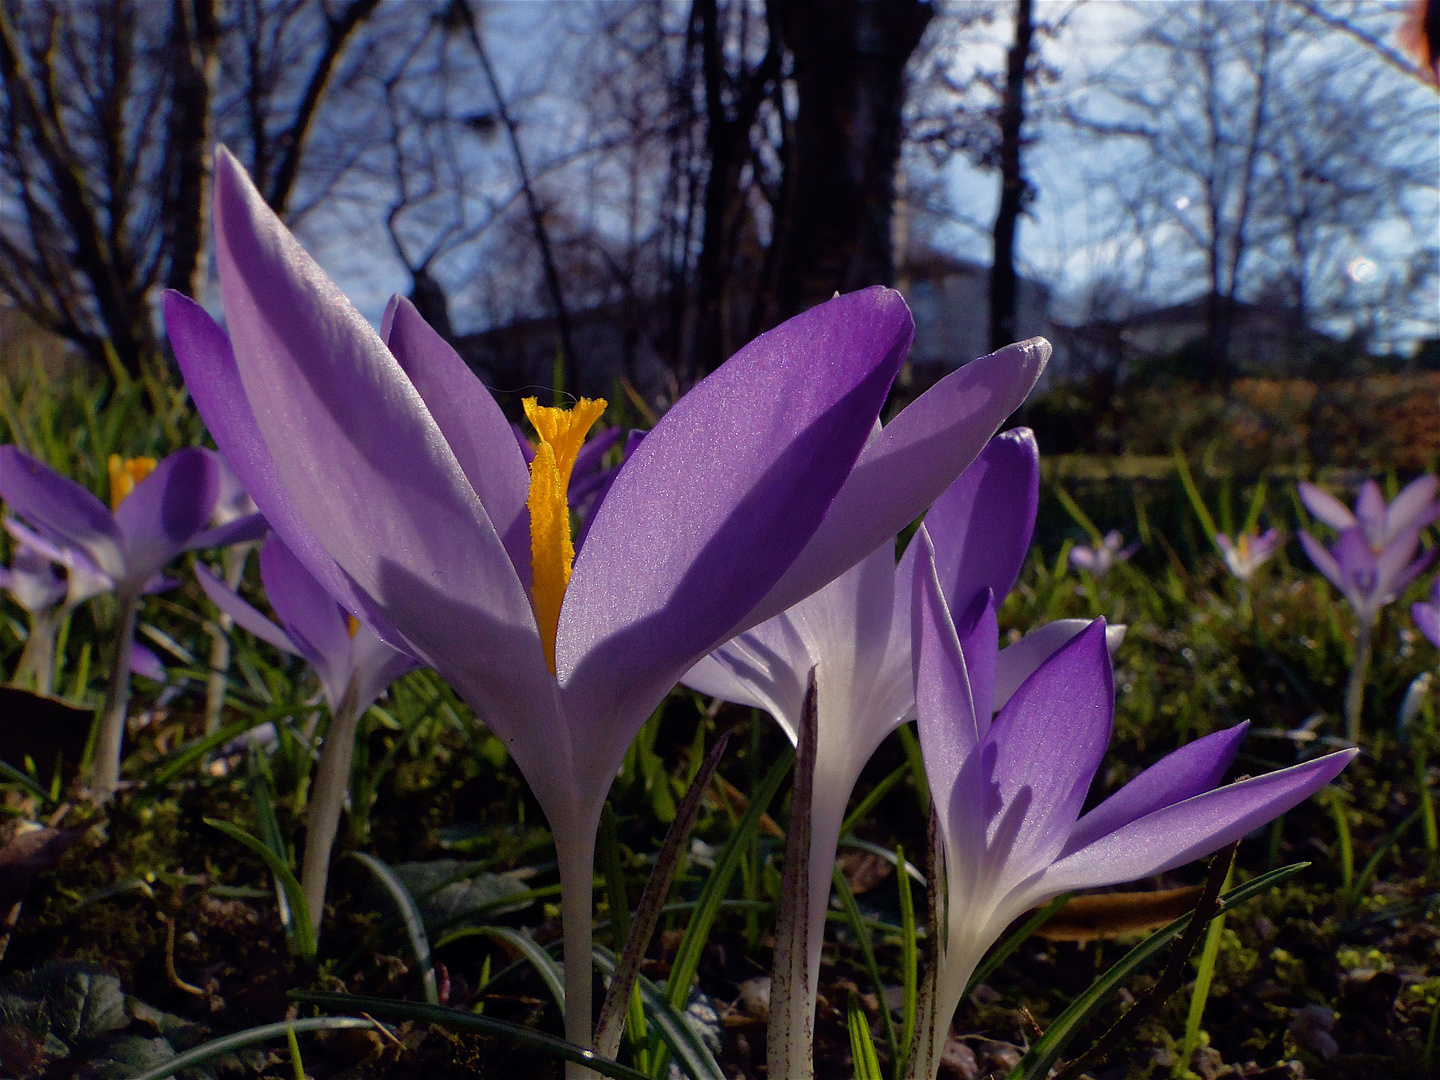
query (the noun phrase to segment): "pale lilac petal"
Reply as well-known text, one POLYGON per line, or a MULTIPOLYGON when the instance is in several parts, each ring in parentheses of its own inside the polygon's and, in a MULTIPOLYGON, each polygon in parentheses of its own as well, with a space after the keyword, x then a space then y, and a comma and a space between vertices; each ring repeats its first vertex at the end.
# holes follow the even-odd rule
MULTIPOLYGON (((1438 649, 1440 649, 1440 597, 1436 597, 1431 603, 1424 603, 1418 602, 1412 605, 1412 615, 1417 626, 1428 640, 1438 649)), ((1437 578, 1437 586, 1440 586, 1440 578, 1437 578)))
POLYGON ((1039 480, 1038 448, 1031 430, 1011 429, 992 439, 974 463, 935 502, 925 517, 927 531, 935 545, 938 575, 952 610, 969 604, 973 596, 989 588, 998 603, 1008 594, 1019 574, 1030 545, 1038 502, 1039 480))
MULTIPOLYGON (((1003 707, 1017 689, 1056 651, 1090 625, 1090 620, 1076 618, 1057 620, 1047 623, 1025 635, 1021 640, 1001 650, 997 658, 993 708, 997 710, 1003 707)), ((1123 623, 1106 626, 1106 645, 1112 658, 1123 641, 1127 628, 1123 623)))
POLYGON ((242 382, 278 474, 300 518, 381 615, 450 679, 517 756, 546 751, 519 762, 545 799, 554 795, 545 774, 574 775, 556 709, 555 684, 545 662, 527 593, 498 534, 425 404, 384 343, 276 218, 232 156, 222 148, 216 154, 216 253, 224 302, 242 382), (518 746, 519 725, 529 727, 525 747, 518 746))
POLYGON ((693 689, 726 701, 758 708, 768 713, 784 731, 793 744, 798 738, 800 717, 810 669, 817 662, 786 613, 732 639, 695 664, 680 681, 693 689))
POLYGON ((409 300, 396 298, 387 344, 434 418, 504 544, 522 581, 529 582, 531 554, 527 502, 529 478, 525 459, 517 451, 511 427, 491 394, 455 351, 423 318, 409 300))
POLYGON ((943 834, 954 837, 956 830, 951 827, 952 792, 985 731, 985 719, 976 714, 963 652, 935 570, 933 548, 923 525, 911 543, 917 552, 912 585, 912 639, 917 725, 925 768, 943 834))
MULTIPOLYGON (((168 291, 162 300, 167 332, 190 395, 223 455, 272 528, 340 604, 361 618, 373 618, 366 601, 300 516, 281 479, 246 396, 228 336, 198 304, 180 294, 168 291)), ((385 626, 376 628, 394 636, 395 629, 385 626)))
POLYGON ((624 430, 619 425, 607 429, 595 435, 586 442, 577 456, 572 472, 572 487, 576 480, 588 480, 603 469, 605 455, 620 438, 624 430))
POLYGON ((803 313, 751 342, 672 407, 624 465, 600 508, 577 559, 559 620, 555 661, 573 726, 593 748, 596 769, 614 769, 639 723, 693 662, 730 637, 809 540, 856 460, 909 344, 913 323, 899 294, 878 287, 835 299, 803 313))
POLYGON ((1048 864, 1059 853, 1075 824, 1110 738, 1114 704, 1113 677, 1106 641, 1104 619, 1098 619, 1059 649, 1018 689, 996 717, 975 755, 986 756, 993 745, 993 761, 985 771, 1003 806, 1026 806, 1005 856, 1007 878, 1023 877, 1048 864))
POLYGON ((141 676, 156 682, 164 683, 169 680, 164 664, 156 653, 143 643, 137 641, 132 643, 129 662, 130 674, 141 676))
POLYGON ((121 532, 113 516, 100 500, 80 484, 59 474, 14 446, 0 446, 0 494, 12 512, 25 519, 43 534, 81 549, 102 571, 113 576, 124 572, 121 532))
POLYGON ((1391 580, 1391 586, 1386 592, 1387 602, 1392 601, 1409 586, 1411 582, 1427 569, 1434 560, 1436 552, 1432 550, 1425 553, 1413 562, 1401 569, 1391 580))
POLYGON ((52 607, 65 597, 67 590, 66 582, 55 573, 50 559, 32 545, 17 545, 12 555, 12 568, 0 567, 0 584, 24 610, 33 615, 52 607))
MULTIPOLYGON (((577 552, 583 547, 598 511, 619 473, 619 467, 601 471, 592 477, 590 490, 577 494, 573 487, 570 494, 570 506, 581 520, 575 539, 575 548, 577 552)), ((630 458, 647 433, 639 430, 630 430, 626 437, 622 463, 630 458)))
POLYGON ((1390 504, 1385 513, 1385 534, 1387 539, 1396 536, 1412 527, 1422 528, 1440 517, 1440 505, 1434 501, 1440 481, 1434 474, 1426 474, 1419 477, 1406 486, 1390 504))
POLYGON ((352 646, 353 678, 357 679, 356 694, 357 705, 362 712, 377 700, 395 680, 419 666, 414 658, 391 647, 366 627, 362 626, 357 630, 352 646))
POLYGON ((982 731, 988 726, 987 722, 994 711, 993 705, 996 676, 998 645, 998 623, 993 595, 988 588, 982 593, 974 596, 967 611, 956 624, 957 633, 965 659, 966 670, 975 711, 982 731))
POLYGON ((212 455, 199 447, 189 447, 170 454, 126 496, 115 512, 115 519, 123 535, 126 564, 125 581, 137 585, 155 575, 201 531, 210 517, 219 491, 219 479, 212 455))
POLYGON ((1362 485, 1356 502, 1355 515, 1369 541, 1375 544, 1383 544, 1387 538, 1386 531, 1386 503, 1379 486, 1374 480, 1367 480, 1362 485))
POLYGON ((251 542, 261 539, 272 530, 267 518, 261 513, 255 512, 230 520, 226 523, 203 531, 194 536, 186 545, 186 550, 204 550, 229 546, 233 544, 251 542))
POLYGON ((819 528, 791 567, 746 620, 749 624, 765 619, 809 594, 888 540, 919 516, 975 459, 1002 422, 1029 394, 1051 353, 1050 344, 1037 338, 1008 347, 965 365, 949 375, 912 403, 870 440, 819 528))
POLYGON ((1127 824, 1159 809, 1215 788, 1233 761, 1249 724, 1246 722, 1188 743, 1140 773, 1118 791, 1078 820, 1061 854, 1062 858, 1127 824))
POLYGON ((1109 833, 1054 864, 1043 877, 1044 891, 1052 895, 1073 889, 1104 886, 1148 877, 1199 859, 1235 841, 1305 800, 1340 773, 1359 751, 1352 749, 1220 788, 1162 808, 1109 833))
POLYGON ((278 536, 272 535, 262 547, 259 558, 261 577, 267 599, 281 626, 319 676, 332 709, 339 703, 352 669, 352 642, 344 615, 336 602, 305 568, 278 536))
POLYGON ((1298 534, 1302 547, 1312 562, 1331 583, 1348 594, 1349 586, 1345 575, 1335 557, 1318 541, 1307 532, 1303 530, 1298 534))
POLYGON ((1298 486, 1301 501, 1317 519, 1337 530, 1354 527, 1357 523, 1355 515, 1337 498, 1327 491, 1309 482, 1301 482, 1298 486))
POLYGON ((295 642, 277 625, 227 587, 202 563, 196 561, 194 568, 195 575, 202 589, 220 611, 231 618, 235 624, 246 630, 256 637, 291 655, 301 656, 301 651, 295 642))
POLYGON ((1096 568, 1098 559, 1097 553, 1092 548, 1085 546, 1078 546, 1071 549, 1069 556, 1069 560, 1073 567, 1094 572, 1096 568))

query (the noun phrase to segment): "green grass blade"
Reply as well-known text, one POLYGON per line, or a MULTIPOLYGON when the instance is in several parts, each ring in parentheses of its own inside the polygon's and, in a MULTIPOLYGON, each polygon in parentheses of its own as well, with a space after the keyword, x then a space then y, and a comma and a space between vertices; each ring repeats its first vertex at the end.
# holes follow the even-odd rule
POLYGON ((1174 1069, 1174 1076, 1182 1076, 1189 1070, 1189 1063, 1198 1045, 1204 1010, 1208 999, 1223 933, 1225 917, 1222 913, 1212 919, 1207 929, 1200 957, 1197 963, 1197 975, 1189 1005, 1181 1048, 1174 1069))
MULTIPOLYGON (((684 1014, 667 1000, 665 992, 653 982, 637 972, 633 985, 638 991, 647 1023, 669 1049, 677 1065, 692 1080, 725 1080, 725 1074, 708 1047, 684 1014)), ((614 980, 616 971, 615 955, 602 946, 595 946, 595 965, 606 978, 614 980)))
POLYGON ((313 961, 317 952, 317 943, 304 893, 293 871, 286 861, 263 842, 244 830, 230 823, 207 817, 204 822, 245 846, 262 859, 280 884, 293 916, 291 922, 291 940, 298 956, 313 961))
POLYGON ((512 928, 496 926, 476 927, 471 933, 490 937, 509 945, 521 954, 539 973, 562 1015, 565 1010, 565 991, 563 967, 541 946, 531 938, 512 928))
POLYGON ((886 1041, 890 1048, 892 1060, 900 1060, 903 1056, 902 1049, 898 1042, 890 1010, 885 1003, 885 987, 874 952, 870 929, 864 921, 849 884, 837 866, 832 873, 833 885, 860 949, 865 967, 874 985, 886 1041))
POLYGON ((847 1025, 851 1046, 855 1080, 883 1080, 877 1054, 871 1036, 868 1020, 853 990, 849 995, 847 1007, 847 1025))
POLYGON ((1190 503, 1206 532, 1207 541, 1219 551, 1215 538, 1219 530, 1202 497, 1194 480, 1183 452, 1177 448, 1174 455, 1177 472, 1190 503))
POLYGON ((423 990, 426 1001, 434 1006, 439 1004, 439 994, 428 937, 421 914, 412 895, 387 864, 367 853, 352 851, 347 854, 367 867, 391 896, 402 918, 411 947, 421 972, 423 990))
POLYGON ((788 748, 771 767, 752 796, 750 804, 722 850, 696 904, 690 923, 678 948, 667 984, 667 998, 674 1007, 683 1008, 688 1000, 691 984, 697 971, 702 952, 731 880, 738 869, 749 837, 758 831, 761 817, 766 813, 787 772, 791 769, 795 756, 794 748, 788 748))
MULTIPOLYGON (((1071 1003, 1036 1042, 1007 1076, 1005 1080, 1043 1080, 1072 1040, 1124 980, 1136 972, 1188 926, 1190 919, 1188 914, 1157 931, 1133 949, 1071 1003)), ((1298 873, 1311 864, 1302 861, 1267 873, 1225 894, 1221 899, 1216 915, 1223 914, 1245 900, 1298 873)))
POLYGON ((191 1068, 245 1047, 267 1042, 293 1038, 293 1034, 320 1030, 373 1029, 379 1026, 374 1021, 357 1017, 340 1016, 301 1019, 279 1022, 248 1029, 215 1039, 177 1055, 163 1064, 135 1076, 130 1080, 163 1080, 184 1069, 191 1068))
POLYGON ((364 1013, 382 1020, 409 1021, 432 1024, 450 1030, 509 1040, 538 1050, 563 1060, 577 1063, 615 1080, 650 1080, 645 1074, 562 1039, 527 1027, 449 1007, 409 1002, 322 992, 289 991, 291 998, 324 1010, 339 1010, 364 1013))

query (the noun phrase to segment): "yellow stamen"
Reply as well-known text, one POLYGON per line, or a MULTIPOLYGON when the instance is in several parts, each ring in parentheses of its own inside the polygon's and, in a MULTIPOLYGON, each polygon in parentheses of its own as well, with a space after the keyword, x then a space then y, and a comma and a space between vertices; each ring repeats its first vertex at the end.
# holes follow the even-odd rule
POLYGON ((108 470, 110 486, 110 499, 112 510, 117 509, 123 500, 134 490, 135 486, 153 471, 157 463, 156 459, 147 457, 124 459, 117 454, 111 454, 108 459, 108 470))
POLYGON ((349 638, 354 639, 361 625, 360 621, 352 614, 346 613, 346 627, 349 638))
POLYGON ((541 407, 534 397, 523 400, 524 409, 540 440, 530 470, 530 486, 527 504, 530 517, 532 572, 532 600, 548 666, 553 674, 556 670, 555 653, 558 619, 573 565, 574 556, 567 495, 572 470, 589 429, 604 412, 607 401, 581 398, 573 409, 541 407))

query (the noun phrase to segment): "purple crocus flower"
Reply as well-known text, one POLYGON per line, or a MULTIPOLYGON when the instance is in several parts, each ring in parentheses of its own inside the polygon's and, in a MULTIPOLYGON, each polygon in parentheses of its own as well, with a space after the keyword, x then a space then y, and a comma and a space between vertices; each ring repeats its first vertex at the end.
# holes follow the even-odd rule
POLYGON ((197 562, 194 571, 203 590, 219 609, 246 630, 283 651, 304 658, 315 671, 331 714, 309 803, 302 881, 313 930, 319 935, 331 852, 349 783, 354 741, 360 718, 393 681, 417 666, 413 657, 385 643, 369 628, 347 614, 275 535, 270 536, 260 551, 260 572, 266 595, 281 624, 273 623, 197 562))
POLYGON ((1260 534, 1244 532, 1238 534, 1233 541, 1226 534, 1215 534, 1214 541, 1221 550, 1227 566, 1237 580, 1248 583, 1259 568, 1274 555, 1280 545, 1280 534, 1275 528, 1271 528, 1260 534))
POLYGON ((213 452, 193 447, 176 451, 158 463, 136 471, 116 456, 111 463, 113 511, 80 484, 58 474, 14 446, 0 446, 0 496, 45 539, 80 552, 113 582, 120 608, 116 644, 90 785, 97 799, 106 800, 118 787, 120 754, 129 690, 130 651, 139 601, 143 593, 162 587, 161 570, 181 551, 229 543, 258 534, 263 523, 257 514, 207 530, 219 491, 218 470, 213 452))
POLYGON ((1339 589, 1353 607, 1364 630, 1374 626, 1383 607, 1393 601, 1430 562, 1433 552, 1414 560, 1423 528, 1440 517, 1440 502, 1435 501, 1437 477, 1427 474, 1413 481, 1387 506, 1378 485, 1372 479, 1363 484, 1353 513, 1329 493, 1309 482, 1298 485, 1303 503, 1319 519, 1340 532, 1334 547, 1327 549, 1306 531, 1299 532, 1302 545, 1315 566, 1339 589))
POLYGON ((557 596, 553 638, 542 634, 532 593, 532 553, 550 540, 532 532, 525 461, 498 406, 458 356, 403 299, 392 304, 380 335, 348 304, 265 204, 233 157, 222 149, 216 155, 215 250, 231 343, 198 306, 171 293, 166 299, 166 324, 197 408, 252 497, 300 561, 349 610, 441 672, 505 742, 548 816, 561 868, 568 1039, 589 1043, 592 870, 595 831, 605 796, 635 732, 689 666, 729 637, 783 610, 855 564, 925 508, 971 460, 1032 386, 1049 352, 1043 342, 1018 345, 960 369, 880 431, 876 418, 911 338, 912 323, 899 294, 875 288, 823 304, 757 339, 681 399, 646 437, 615 479, 557 596))
POLYGON ((0 567, 0 587, 7 591, 25 612, 33 617, 56 605, 67 595, 67 581, 55 571, 53 561, 31 544, 16 542, 10 567, 0 567))
POLYGON ((993 602, 974 604, 953 621, 930 540, 922 528, 914 585, 914 657, 918 724, 922 750, 944 848, 948 901, 934 961, 939 964, 933 1033, 919 1035, 919 1053, 931 1055, 920 1075, 936 1071, 948 1026, 972 971, 990 946, 1016 916, 1067 891, 1121 883, 1158 874, 1218 850, 1296 805, 1337 775, 1357 752, 1352 749, 1217 789, 1245 730, 1245 724, 1197 740, 1162 759, 1085 815, 1080 812, 1110 738, 1114 706, 1113 679, 1103 620, 1097 620, 1051 655, 1010 697, 992 720, 998 647, 993 602))
POLYGON ((1412 615, 1416 624, 1423 634, 1436 648, 1440 650, 1440 576, 1437 577, 1431 586, 1429 602, 1418 602, 1412 605, 1412 615))
POLYGON ((1089 546, 1077 546, 1070 551, 1069 558, 1073 567, 1087 571, 1097 578, 1102 577, 1116 565, 1129 559, 1140 548, 1140 541, 1136 541, 1128 546, 1123 546, 1123 536, 1116 530, 1111 530, 1101 541, 1089 546))
MULTIPOLYGON (((910 610, 916 548, 912 543, 897 568, 893 543, 886 543, 861 563, 793 607, 726 643, 696 664, 681 681, 709 696, 765 710, 797 743, 809 672, 816 670, 817 722, 808 876, 808 970, 803 987, 783 986, 788 972, 777 972, 772 1005, 782 989, 793 996, 789 1026, 776 1021, 768 1057, 779 1076, 809 1075, 813 1060, 810 1042, 832 871, 846 805, 861 770, 884 738, 915 715, 910 610)), ((964 604, 981 593, 1003 597, 1013 586, 1031 542, 1038 499, 1039 461, 1034 436, 1028 429, 1014 429, 994 438, 974 463, 937 500, 924 519, 936 541, 943 585, 952 604, 964 604)), ((998 653, 996 704, 1001 704, 1047 656, 1088 624, 1075 618, 1049 625, 998 653)), ((1111 635, 1118 646, 1123 627, 1111 635)))

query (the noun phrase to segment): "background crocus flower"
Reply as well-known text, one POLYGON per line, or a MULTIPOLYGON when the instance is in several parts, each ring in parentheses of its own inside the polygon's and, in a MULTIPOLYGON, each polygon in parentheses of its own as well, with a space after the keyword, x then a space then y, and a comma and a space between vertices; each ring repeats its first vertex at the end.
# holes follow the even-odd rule
POLYGON ((1233 541, 1226 534, 1215 534, 1214 541, 1221 550, 1226 564, 1233 576, 1241 582, 1248 583, 1260 566, 1270 559, 1280 546, 1280 535, 1277 529, 1271 528, 1263 533, 1240 532, 1233 541))
POLYGON ((1355 611, 1358 622, 1357 642, 1345 699, 1347 738, 1356 743, 1359 738, 1365 679, 1371 657, 1373 630, 1381 613, 1430 562, 1434 552, 1415 558, 1423 529, 1440 516, 1440 502, 1436 502, 1437 477, 1426 474, 1409 483, 1388 506, 1373 479, 1362 485, 1353 513, 1329 493, 1310 483, 1299 484, 1301 500, 1318 519, 1341 531, 1334 546, 1328 549, 1306 531, 1300 531, 1301 544, 1314 565, 1340 590, 1355 611))
POLYGON ((270 536, 260 551, 260 572, 266 595, 281 624, 273 623, 201 565, 194 566, 198 581, 211 601, 241 627, 283 651, 304 658, 315 671, 331 714, 308 807, 305 852, 302 867, 302 883, 314 932, 319 935, 331 853, 349 783, 354 741, 360 718, 393 681, 417 666, 413 657, 383 642, 373 631, 348 615, 310 574, 278 537, 270 536))
MULTIPOLYGON (((449 346, 403 301, 391 305, 380 337, 336 290, 264 203, 232 156, 221 149, 216 158, 216 252, 231 345, 198 307, 171 295, 166 304, 167 326, 193 396, 215 439, 276 531, 334 597, 443 674, 505 742, 548 816, 561 870, 569 1039, 590 1041, 590 929, 595 829, 608 787, 637 729, 685 671, 716 645, 824 585, 913 518, 964 468, 1033 384, 1049 348, 1018 346, 961 370, 881 432, 871 430, 911 337, 911 321, 899 295, 878 288, 831 301, 758 338, 679 401, 646 437, 615 478, 569 573, 550 574, 559 539, 537 542, 535 489, 514 436, 490 395, 449 346), (536 615, 550 607, 554 580, 564 581, 553 639, 543 636, 536 615)), ((578 451, 569 423, 562 439, 541 431, 558 463, 578 451)), ((567 492, 550 484, 545 521, 556 521, 567 492)))
POLYGON ((1197 740, 1162 759, 1082 817, 1080 812, 1110 738, 1114 704, 1113 679, 1103 620, 1097 620, 1049 657, 992 718, 991 673, 995 669, 998 645, 991 603, 953 619, 935 566, 934 549, 922 528, 913 604, 917 714, 922 751, 944 849, 947 904, 933 962, 939 963, 933 1031, 917 1033, 918 1075, 935 1075, 949 1023, 971 973, 990 946, 1016 916, 1069 890, 1109 885, 1152 876, 1219 850, 1296 805, 1337 775, 1357 752, 1352 749, 1217 789, 1245 731, 1245 724, 1197 740))
POLYGON ((232 542, 255 532, 259 518, 242 519, 215 529, 207 529, 219 491, 217 464, 211 451, 191 447, 174 452, 157 464, 149 459, 111 460, 111 509, 80 484, 58 474, 14 446, 0 446, 0 497, 45 540, 77 550, 112 581, 120 607, 114 656, 90 785, 97 799, 106 800, 118 786, 120 754, 129 690, 130 653, 140 595, 160 585, 162 568, 183 550, 232 542))
POLYGON ((1097 578, 1102 577, 1116 565, 1129 559, 1140 548, 1140 541, 1136 541, 1127 547, 1123 546, 1123 536, 1116 530, 1110 530, 1101 541, 1088 546, 1077 546, 1070 551, 1069 558, 1073 567, 1087 571, 1097 578))
MULTIPOLYGON (((808 954, 803 985, 791 988, 778 956, 771 1005, 789 993, 790 1012, 777 1008, 768 1059, 781 1076, 809 1075, 813 1066, 810 1041, 832 871, 846 805, 861 770, 884 738, 914 715, 910 601, 913 584, 913 548, 897 568, 892 541, 815 594, 721 646, 690 669, 682 682, 704 694, 768 711, 794 744, 798 739, 809 671, 816 672, 817 723, 807 882, 801 902, 808 904, 808 954), (788 1015, 792 1022, 782 1027, 779 1015, 788 1015)), ((1038 502, 1039 460, 1033 433, 1019 428, 993 438, 975 462, 938 498, 925 520, 935 538, 947 596, 968 601, 980 592, 1003 597, 1012 588, 1029 547, 1038 502)), ((1047 655, 1086 625, 1082 620, 1067 620, 1001 652, 997 664, 1001 697, 1017 687, 1047 655)))
POLYGON ((1418 602, 1412 605, 1412 615, 1417 626, 1428 640, 1438 649, 1440 649, 1440 575, 1432 584, 1429 602, 1418 602))

